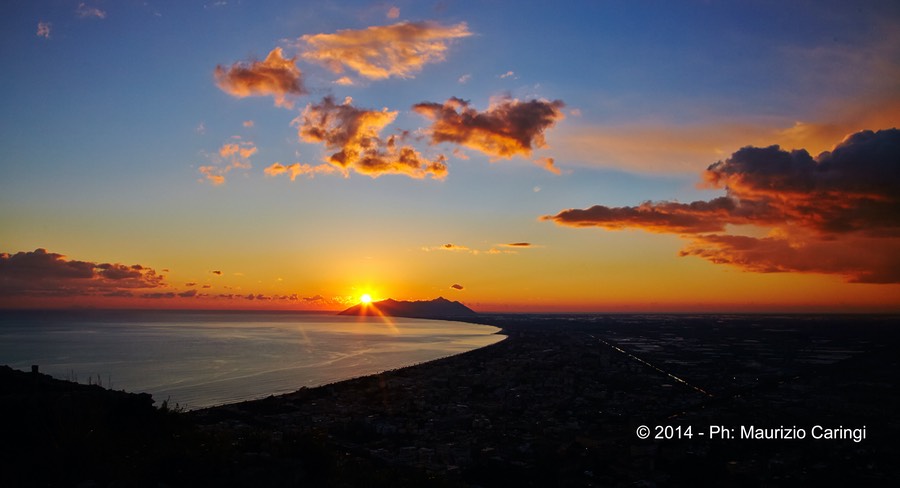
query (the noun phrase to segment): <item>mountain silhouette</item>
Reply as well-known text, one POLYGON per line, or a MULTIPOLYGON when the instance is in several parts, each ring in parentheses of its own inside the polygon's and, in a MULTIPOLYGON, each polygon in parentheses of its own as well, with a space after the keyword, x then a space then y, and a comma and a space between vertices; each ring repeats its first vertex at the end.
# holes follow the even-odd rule
POLYGON ((416 318, 460 318, 476 316, 476 312, 457 301, 452 301, 441 297, 428 301, 400 301, 389 299, 367 304, 362 303, 351 307, 339 313, 341 315, 376 316, 380 315, 416 318))

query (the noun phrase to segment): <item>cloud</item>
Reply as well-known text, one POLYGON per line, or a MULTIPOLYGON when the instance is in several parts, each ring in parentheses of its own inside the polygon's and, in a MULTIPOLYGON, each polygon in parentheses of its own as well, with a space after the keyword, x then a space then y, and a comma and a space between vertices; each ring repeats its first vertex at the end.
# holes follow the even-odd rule
POLYGON ((472 78, 472 74, 465 74, 461 76, 457 80, 459 84, 465 84, 469 82, 472 78))
POLYGON ((154 293, 146 293, 139 295, 141 298, 154 299, 171 299, 176 298, 177 294, 174 292, 156 292, 154 293))
POLYGON ((293 108, 293 101, 287 97, 303 95, 307 93, 303 85, 301 72, 295 63, 296 58, 284 59, 281 48, 275 48, 268 55, 264 61, 255 61, 247 63, 235 63, 230 67, 216 66, 214 76, 218 87, 225 92, 235 97, 242 98, 252 96, 273 96, 277 107, 293 108))
POLYGON ((746 271, 764 273, 789 272, 837 274, 846 276, 850 282, 873 283, 900 283, 900 260, 896 257, 900 248, 900 240, 876 238, 861 236, 851 236, 838 240, 804 236, 801 230, 787 236, 778 234, 761 238, 736 235, 703 235, 694 237, 689 245, 678 254, 682 256, 697 256, 717 264, 725 264, 738 267, 746 271))
POLYGON ((702 176, 707 186, 725 189, 727 195, 707 201, 696 201, 688 204, 676 202, 647 202, 635 207, 609 207, 597 205, 587 209, 570 209, 542 218, 563 225, 612 229, 636 228, 654 232, 685 234, 693 241, 680 255, 701 257, 718 264, 729 264, 749 271, 764 272, 792 271, 839 274, 858 282, 900 282, 900 129, 874 131, 866 130, 850 135, 832 149, 813 157, 805 150, 786 151, 775 145, 767 147, 743 147, 728 158, 710 165, 702 176), (772 229, 769 236, 764 238, 724 234, 730 226, 743 225, 772 229))
POLYGON ((319 104, 308 104, 301 116, 292 121, 298 129, 298 137, 303 141, 323 144, 327 149, 335 152, 324 159, 347 175, 350 169, 374 178, 384 174, 401 174, 418 179, 428 176, 435 179, 442 179, 447 173, 444 156, 440 155, 433 160, 425 158, 413 148, 402 144, 406 137, 406 133, 389 136, 386 140, 380 137, 380 132, 396 118, 397 112, 384 109, 380 111, 357 108, 352 105, 349 97, 341 104, 337 104, 332 97, 325 97, 319 104))
POLYGON ((198 167, 200 172, 212 185, 217 186, 221 185, 225 183, 225 177, 223 173, 221 168, 214 166, 208 165, 198 167))
POLYGON ((311 178, 319 174, 331 174, 339 170, 334 166, 329 164, 321 164, 314 166, 307 164, 296 163, 286 166, 276 162, 264 169, 264 173, 268 176, 277 176, 281 174, 288 174, 292 182, 299 176, 304 175, 311 178))
POLYGON ((400 10, 399 8, 395 6, 391 6, 388 10, 385 16, 389 19, 395 19, 399 18, 400 14, 400 10))
POLYGON ((619 230, 627 228, 640 228, 647 231, 663 233, 694 233, 723 231, 726 224, 746 224, 752 222, 752 211, 740 219, 741 210, 750 210, 746 207, 739 209, 733 198, 721 197, 708 201, 698 201, 687 204, 675 202, 645 202, 638 206, 616 207, 608 207, 601 205, 596 205, 586 209, 570 209, 564 210, 553 216, 542 217, 543 220, 552 220, 558 224, 579 227, 601 227, 611 230, 619 230))
POLYGON ((42 37, 48 39, 50 39, 52 23, 40 21, 37 25, 37 29, 36 34, 38 37, 42 37))
POLYGON ((448 251, 467 251, 471 250, 468 247, 464 246, 456 245, 451 243, 447 243, 440 247, 440 249, 448 251))
POLYGON ((225 143, 219 150, 219 155, 223 158, 228 158, 233 157, 237 160, 244 160, 249 158, 258 151, 253 142, 244 141, 233 143, 225 143))
POLYGON ((511 78, 515 79, 517 78, 514 72, 510 70, 505 73, 498 76, 501 79, 511 78))
POLYGON ((205 179, 215 186, 221 185, 225 183, 227 173, 234 169, 248 169, 252 167, 249 158, 253 156, 258 150, 253 141, 241 141, 239 137, 235 136, 237 142, 229 142, 222 145, 218 150, 216 155, 207 156, 216 164, 200 166, 198 169, 205 179))
POLYGON ((220 276, 224 273, 220 270, 212 270, 211 273, 218 276, 220 276))
POLYGON ((561 170, 555 166, 555 159, 551 157, 547 157, 534 160, 534 163, 539 166, 554 174, 559 175, 561 174, 561 170))
MULTIPOLYGON (((477 255, 486 254, 490 255, 503 254, 517 254, 517 251, 509 249, 503 249, 491 248, 487 250, 472 249, 466 246, 451 243, 447 243, 440 246, 422 247, 421 250, 426 252, 437 251, 444 251, 458 253, 477 255)), ((500 244, 499 247, 511 247, 515 248, 520 247, 527 247, 532 244, 526 243, 513 243, 511 244, 500 244)))
POLYGON ((242 123, 242 124, 244 127, 249 128, 254 126, 254 121, 252 120, 247 120, 242 123))
POLYGON ((468 101, 453 97, 442 104, 425 102, 414 105, 413 110, 432 120, 433 123, 429 130, 432 144, 447 142, 456 143, 482 152, 495 158, 510 158, 515 155, 530 156, 532 149, 545 147, 544 131, 565 117, 561 111, 564 105, 562 101, 531 100, 524 102, 506 97, 494 101, 485 112, 479 112, 471 107, 468 101))
POLYGON ((451 289, 460 290, 460 291, 464 289, 464 288, 462 285, 458 284, 454 284, 450 286, 451 289))
POLYGON ((95 7, 90 7, 84 3, 80 3, 76 10, 76 15, 81 18, 91 18, 106 19, 106 12, 95 7))
POLYGON ((56 295, 61 296, 84 295, 100 295, 126 290, 145 288, 156 288, 165 286, 164 277, 152 269, 141 265, 128 265, 71 260, 63 255, 40 248, 30 252, 0 253, 0 294, 17 295, 56 295))
POLYGON ((304 59, 322 64, 335 73, 342 73, 348 68, 369 79, 383 79, 391 77, 409 78, 422 69, 425 64, 443 61, 450 40, 471 35, 465 22, 449 26, 427 21, 423 22, 403 22, 387 26, 374 26, 359 30, 341 30, 332 34, 303 35, 300 39, 304 59))

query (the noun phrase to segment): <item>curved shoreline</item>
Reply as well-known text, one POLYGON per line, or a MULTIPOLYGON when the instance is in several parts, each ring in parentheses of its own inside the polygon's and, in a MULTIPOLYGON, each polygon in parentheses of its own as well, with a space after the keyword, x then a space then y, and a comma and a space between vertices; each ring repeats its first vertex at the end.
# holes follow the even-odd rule
MULTIPOLYGON (((893 412, 900 410, 895 374, 900 368, 900 334, 895 317, 855 316, 673 316, 493 315, 476 318, 472 323, 499 326, 507 338, 491 345, 433 361, 266 398, 177 414, 140 406, 118 411, 112 431, 72 408, 53 394, 34 401, 28 373, 17 373, 23 380, 17 397, 0 401, 10 436, 12 483, 0 472, 0 485, 73 485, 95 478, 108 482, 137 478, 145 485, 226 486, 555 486, 698 485, 895 485, 900 479, 893 412), (711 426, 781 426, 867 428, 865 441, 713 440, 696 434, 711 426), (635 427, 663 425, 693 426, 693 439, 639 439, 635 427), (74 470, 60 482, 37 483, 27 476, 58 476, 35 464, 60 463, 74 470), (670 373, 702 387, 709 396, 671 379, 670 373), (59 431, 46 430, 47 419, 63 419, 59 431), (105 432, 116 441, 100 445, 96 432, 105 432), (48 431, 64 448, 56 451, 44 436, 48 431), (83 449, 87 432, 95 432, 90 449, 83 449)), ((77 389, 103 397, 95 388, 79 385, 77 389)), ((101 404, 122 405, 110 396, 101 404)))

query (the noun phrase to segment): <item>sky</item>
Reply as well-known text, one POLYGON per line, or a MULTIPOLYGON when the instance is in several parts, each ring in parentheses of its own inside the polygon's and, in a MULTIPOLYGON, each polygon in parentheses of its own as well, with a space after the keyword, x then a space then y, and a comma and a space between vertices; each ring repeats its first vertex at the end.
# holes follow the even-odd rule
POLYGON ((486 1, 391 2, 14 0, 0 4, 0 170, 0 308, 91 307, 341 310, 368 293, 373 299, 424 300, 442 296, 485 312, 900 312, 900 87, 900 4, 894 1, 696 1, 574 2, 486 1))

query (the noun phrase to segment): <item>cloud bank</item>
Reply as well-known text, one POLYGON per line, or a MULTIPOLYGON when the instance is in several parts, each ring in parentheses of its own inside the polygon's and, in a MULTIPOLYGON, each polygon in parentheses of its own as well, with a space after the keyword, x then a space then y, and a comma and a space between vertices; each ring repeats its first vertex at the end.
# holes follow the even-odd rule
POLYGON ((725 189, 727 195, 711 200, 688 203, 670 202, 647 202, 635 207, 609 207, 598 205, 585 209, 570 209, 542 218, 563 225, 579 227, 599 227, 613 230, 635 228, 655 232, 685 234, 692 243, 681 252, 681 256, 697 256, 718 264, 727 264, 755 272, 811 272, 844 275, 849 281, 875 283, 900 283, 900 129, 874 131, 866 130, 850 135, 829 151, 813 157, 805 150, 786 151, 776 145, 763 148, 748 146, 736 151, 730 158, 711 164, 703 174, 704 185, 725 189), (727 234, 728 226, 747 225, 770 229, 769 236, 761 237, 727 234))
POLYGON ((30 252, 0 253, 0 292, 5 295, 37 295, 58 296, 126 294, 131 290, 164 287, 164 277, 152 269, 138 264, 128 265, 71 260, 65 256, 40 248, 30 252))

